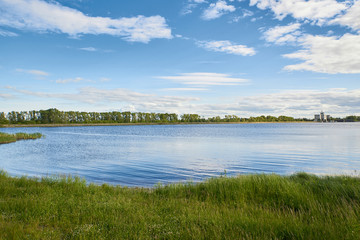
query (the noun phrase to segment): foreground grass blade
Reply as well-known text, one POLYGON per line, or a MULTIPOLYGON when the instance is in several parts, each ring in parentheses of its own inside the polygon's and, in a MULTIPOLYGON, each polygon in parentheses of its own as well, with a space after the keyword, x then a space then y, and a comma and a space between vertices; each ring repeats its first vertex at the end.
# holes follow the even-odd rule
POLYGON ((214 178, 198 184, 189 183, 164 186, 158 185, 152 189, 89 184, 78 178, 53 178, 33 179, 24 177, 18 178, 9 177, 5 172, 0 172, 0 239, 360 239, 360 178, 346 176, 320 177, 303 173, 290 176, 266 175, 245 175, 231 178, 227 177, 214 178))

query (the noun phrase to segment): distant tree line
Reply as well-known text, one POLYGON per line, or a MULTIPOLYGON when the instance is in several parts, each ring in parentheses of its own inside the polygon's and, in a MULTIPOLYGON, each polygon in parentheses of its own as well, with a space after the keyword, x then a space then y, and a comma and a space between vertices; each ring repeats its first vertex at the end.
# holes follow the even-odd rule
POLYGON ((352 116, 348 116, 344 118, 331 118, 332 121, 339 122, 359 122, 360 120, 360 116, 350 115, 352 116))
MULTIPOLYGON (((128 111, 124 112, 119 112, 115 111, 111 112, 90 112, 68 111, 59 111, 58 109, 52 108, 53 109, 34 111, 23 111, 19 112, 13 111, 8 113, 0 112, 0 124, 79 124, 114 123, 191 123, 202 122, 206 123, 229 122, 280 122, 303 121, 311 121, 311 119, 302 118, 296 119, 292 117, 284 116, 275 117, 273 116, 263 116, 244 118, 239 117, 235 115, 225 115, 224 119, 219 116, 206 118, 204 118, 197 114, 183 114, 179 116, 174 113, 147 113, 137 112, 133 113, 128 111)), ((336 121, 360 121, 360 117, 350 116, 343 119, 333 119, 336 121)))

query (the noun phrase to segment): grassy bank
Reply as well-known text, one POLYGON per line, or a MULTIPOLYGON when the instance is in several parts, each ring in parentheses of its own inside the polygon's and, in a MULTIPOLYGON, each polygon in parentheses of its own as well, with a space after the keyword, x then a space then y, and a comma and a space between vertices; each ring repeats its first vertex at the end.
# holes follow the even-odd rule
POLYGON ((0 239, 360 239, 360 179, 352 177, 317 177, 312 175, 300 174, 284 177, 276 175, 249 175, 232 178, 221 177, 196 184, 180 184, 147 189, 89 185, 79 179, 45 179, 11 178, 1 171, 0 176, 0 239))
POLYGON ((42 134, 40 133, 31 133, 33 134, 21 133, 9 134, 0 132, 0 144, 11 143, 11 142, 15 142, 19 140, 37 139, 42 137, 42 134))

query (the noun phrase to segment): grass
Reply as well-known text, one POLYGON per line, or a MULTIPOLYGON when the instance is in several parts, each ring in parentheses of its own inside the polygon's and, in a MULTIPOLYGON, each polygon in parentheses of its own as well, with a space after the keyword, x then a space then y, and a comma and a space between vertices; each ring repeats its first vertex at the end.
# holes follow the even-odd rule
POLYGON ((15 142, 19 140, 36 139, 43 137, 41 133, 33 133, 31 134, 23 133, 9 134, 0 132, 0 144, 11 143, 11 142, 15 142))
POLYGON ((0 172, 0 239, 360 239, 360 179, 356 177, 339 176, 322 177, 301 173, 290 176, 268 175, 244 175, 232 178, 226 177, 215 178, 196 184, 189 183, 155 187, 150 189, 144 188, 129 188, 117 186, 87 184, 79 178, 50 178, 34 179, 25 177, 17 178, 10 177, 4 172, 0 172))

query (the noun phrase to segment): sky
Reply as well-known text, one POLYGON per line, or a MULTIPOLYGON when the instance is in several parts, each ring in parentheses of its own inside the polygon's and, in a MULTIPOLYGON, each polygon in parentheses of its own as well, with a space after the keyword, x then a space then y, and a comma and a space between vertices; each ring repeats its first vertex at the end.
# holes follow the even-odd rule
POLYGON ((132 0, 0 0, 0 112, 36 110, 54 108, 64 111, 91 111, 102 112, 115 111, 185 113, 196 113, 205 117, 231 115, 243 117, 266 115, 278 116, 282 115, 311 118, 322 110, 333 116, 360 115, 360 0, 132 0))

